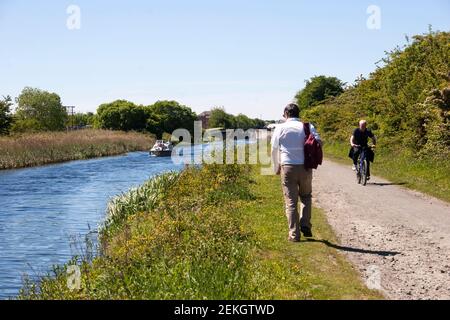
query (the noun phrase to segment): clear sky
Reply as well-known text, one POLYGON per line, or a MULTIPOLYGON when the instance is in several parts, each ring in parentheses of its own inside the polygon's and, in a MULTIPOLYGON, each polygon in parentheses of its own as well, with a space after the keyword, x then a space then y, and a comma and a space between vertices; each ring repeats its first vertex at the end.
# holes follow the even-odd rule
POLYGON ((266 119, 279 119, 284 107, 304 85, 304 81, 314 75, 332 75, 352 84, 359 74, 369 75, 386 51, 405 43, 405 36, 427 32, 429 23, 435 30, 450 31, 450 0, 411 1, 403 0, 344 0, 340 1, 262 0, 194 0, 186 1, 164 0, 159 1, 53 0, 0 0, 0 94, 16 97, 26 85, 58 93, 66 105, 75 105, 78 112, 95 111, 99 104, 121 98, 148 105, 163 99, 177 100, 199 113, 215 106, 224 106, 229 113, 241 113, 266 119), (69 5, 77 5, 81 11, 80 29, 70 30, 67 25, 69 5), (368 29, 367 22, 371 15, 366 12, 370 5, 376 5, 381 9, 380 29, 368 29))

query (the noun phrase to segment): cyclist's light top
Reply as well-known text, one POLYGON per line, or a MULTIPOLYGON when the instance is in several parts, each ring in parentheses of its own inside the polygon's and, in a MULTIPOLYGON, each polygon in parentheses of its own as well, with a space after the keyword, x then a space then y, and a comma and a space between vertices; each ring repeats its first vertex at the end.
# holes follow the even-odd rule
MULTIPOLYGON (((276 127, 272 137, 272 161, 275 170, 280 165, 304 165, 304 146, 306 138, 306 135, 304 131, 303 123, 297 118, 290 118, 284 123, 276 127)), ((311 125, 311 132, 317 140, 321 140, 319 135, 313 125, 311 125)))

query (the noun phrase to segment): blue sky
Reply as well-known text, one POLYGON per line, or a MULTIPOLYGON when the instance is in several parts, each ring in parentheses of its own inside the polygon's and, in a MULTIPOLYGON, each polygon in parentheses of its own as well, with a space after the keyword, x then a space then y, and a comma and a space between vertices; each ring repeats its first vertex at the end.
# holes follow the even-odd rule
POLYGON ((279 119, 284 107, 304 85, 304 81, 314 75, 332 75, 351 83, 361 74, 368 75, 386 51, 405 43, 405 36, 427 32, 429 23, 435 30, 450 31, 450 0, 413 1, 399 0, 287 1, 237 0, 149 1, 130 0, 126 1, 86 0, 58 1, 0 0, 0 71, 0 95, 17 96, 26 85, 58 93, 66 105, 77 105, 76 111, 95 111, 99 104, 117 99, 127 99, 137 103, 148 104, 164 99, 176 100, 191 107, 197 113, 222 105, 229 112, 270 119, 279 119), (81 9, 81 30, 69 30, 65 24, 70 15, 65 11, 72 3, 81 9), (366 10, 371 4, 381 8, 381 30, 370 30, 366 25, 369 15, 366 10))

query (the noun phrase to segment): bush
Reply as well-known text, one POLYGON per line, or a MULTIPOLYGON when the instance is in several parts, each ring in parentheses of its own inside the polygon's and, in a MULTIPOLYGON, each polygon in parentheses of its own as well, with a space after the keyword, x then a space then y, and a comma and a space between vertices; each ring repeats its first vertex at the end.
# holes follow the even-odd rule
POLYGON ((448 99, 450 79, 450 32, 430 32, 429 34, 414 37, 414 41, 402 49, 398 48, 388 53, 376 71, 372 73, 368 79, 359 79, 354 86, 348 89, 340 96, 317 106, 302 111, 302 117, 315 123, 323 135, 324 140, 340 142, 348 142, 351 135, 352 129, 356 127, 360 119, 367 118, 369 125, 380 139, 380 145, 389 148, 406 149, 415 154, 448 159, 450 130, 449 119, 449 106, 448 99))

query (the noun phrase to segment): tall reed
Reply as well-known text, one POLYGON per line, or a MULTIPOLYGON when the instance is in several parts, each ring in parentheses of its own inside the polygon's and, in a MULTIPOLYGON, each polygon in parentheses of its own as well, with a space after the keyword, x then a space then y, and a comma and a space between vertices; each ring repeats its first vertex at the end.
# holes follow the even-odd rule
POLYGON ((9 169, 36 166, 67 161, 88 159, 99 157, 117 155, 133 151, 149 150, 154 140, 152 136, 138 133, 129 133, 113 131, 99 130, 79 130, 81 131, 63 132, 54 132, 36 133, 7 137, 0 137, 0 169, 9 169))

